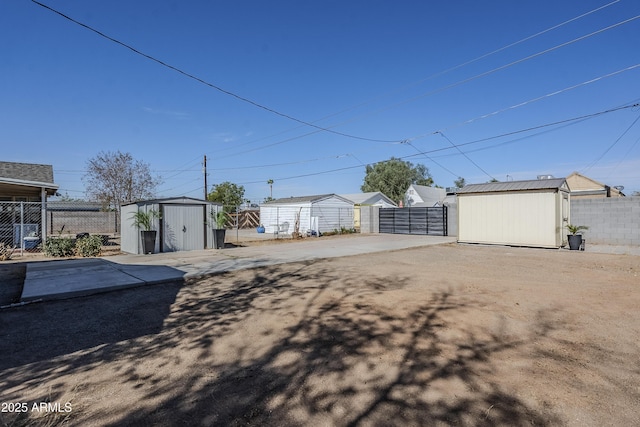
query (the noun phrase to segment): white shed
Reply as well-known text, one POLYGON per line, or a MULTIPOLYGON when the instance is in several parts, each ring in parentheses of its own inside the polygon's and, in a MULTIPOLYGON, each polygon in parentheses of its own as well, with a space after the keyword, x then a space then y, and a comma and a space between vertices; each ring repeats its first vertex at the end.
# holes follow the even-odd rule
POLYGON ((154 229, 158 231, 154 252, 170 252, 213 248, 212 216, 223 208, 220 204, 203 200, 185 197, 172 198, 142 201, 126 204, 121 207, 121 251, 135 254, 143 254, 142 245, 139 229, 134 226, 133 216, 135 212, 155 210, 160 212, 162 218, 154 220, 154 229))
POLYGON ((570 219, 569 188, 564 178, 551 179, 501 182, 468 185, 458 191, 458 242, 557 248, 566 245, 566 227, 570 219))
POLYGON ((295 231, 295 223, 298 216, 300 223, 299 232, 303 234, 313 231, 322 233, 335 230, 339 230, 343 227, 351 229, 354 225, 353 215, 354 203, 336 194, 325 194, 312 196, 294 197, 279 199, 260 205, 260 222, 265 228, 265 233, 290 234, 295 231))

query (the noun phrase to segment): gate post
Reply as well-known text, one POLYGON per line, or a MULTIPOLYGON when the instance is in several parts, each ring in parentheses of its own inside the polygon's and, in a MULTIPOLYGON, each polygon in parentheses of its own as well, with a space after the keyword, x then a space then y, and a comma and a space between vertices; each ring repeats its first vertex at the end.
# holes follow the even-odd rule
POLYGON ((448 207, 445 205, 444 204, 442 208, 443 210, 443 215, 442 213, 443 219, 443 229, 444 233, 443 234, 444 236, 448 236, 448 207))

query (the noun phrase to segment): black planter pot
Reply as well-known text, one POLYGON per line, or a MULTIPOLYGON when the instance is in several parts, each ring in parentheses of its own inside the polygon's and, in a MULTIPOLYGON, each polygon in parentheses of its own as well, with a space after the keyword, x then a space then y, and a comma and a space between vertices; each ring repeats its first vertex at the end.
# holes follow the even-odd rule
POLYGON ((226 231, 225 229, 214 229, 214 248, 216 249, 220 249, 224 248, 225 237, 226 231))
POLYGON ((568 235, 568 241, 570 250, 579 250, 582 244, 582 235, 568 235))
POLYGON ((154 253, 157 231, 153 230, 154 231, 141 231, 141 235, 143 247, 143 254, 150 254, 154 253))

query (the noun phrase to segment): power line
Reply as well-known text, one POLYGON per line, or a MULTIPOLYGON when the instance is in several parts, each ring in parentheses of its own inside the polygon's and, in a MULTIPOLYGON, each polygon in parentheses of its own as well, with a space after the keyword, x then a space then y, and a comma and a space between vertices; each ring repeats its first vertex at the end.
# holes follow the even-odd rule
POLYGON ((307 121, 292 116, 237 94, 205 80, 143 52, 126 43, 112 37, 59 11, 35 0, 30 0, 34 3, 68 20, 73 23, 82 27, 112 42, 128 49, 134 53, 206 86, 258 108, 306 126, 314 128, 320 131, 326 132, 353 139, 375 142, 396 142, 396 140, 386 140, 369 138, 352 135, 332 130, 328 128, 319 126, 307 121))
POLYGON ((387 107, 375 111, 374 113, 378 113, 416 100, 434 95, 492 74, 551 52, 594 36, 617 27, 628 23, 640 18, 640 14, 633 17, 601 29, 560 44, 506 64, 461 80, 414 97, 402 101, 387 107))
POLYGON ((640 114, 610 146, 598 157, 581 171, 581 174, 589 170, 594 166, 624 137, 628 132, 640 119, 640 114))
POLYGON ((620 166, 623 162, 629 155, 640 141, 640 137, 639 136, 636 140, 612 170, 607 176, 608 179, 614 170, 618 170, 620 166))
MULTIPOLYGON (((371 112, 357 116, 347 121, 344 121, 335 126, 346 124, 370 115, 394 108, 398 106, 415 100, 433 95, 486 76, 553 51, 585 39, 625 24, 634 20, 640 18, 640 14, 636 16, 601 29, 560 44, 520 59, 473 76, 433 90, 429 92, 371 112)), ((640 66, 640 63, 621 70, 616 71, 549 94, 482 116, 470 120, 461 124, 465 124, 497 114, 505 111, 523 106, 527 104, 571 90, 623 72, 631 70, 640 66)), ((268 148, 321 132, 319 131, 313 131, 302 135, 292 137, 266 145, 228 155, 223 157, 230 157, 268 148)), ((376 142, 402 143, 408 140, 411 141, 434 133, 429 133, 398 141, 378 141, 376 142)))
MULTIPOLYGON (((313 122, 319 122, 327 119, 358 108, 402 91, 416 86, 431 79, 444 75, 461 68, 513 47, 578 20, 618 3, 621 0, 614 0, 614 1, 581 14, 577 16, 545 29, 477 57, 426 77, 414 82, 383 94, 379 95, 335 113, 330 114, 319 119, 313 122)), ((217 152, 240 147, 258 142, 262 140, 277 136, 296 129, 295 128, 235 146, 219 150, 217 152)), ((271 144, 264 147, 265 148, 311 135, 317 132, 311 132, 295 137, 289 138, 283 141, 271 144)), ((365 117, 376 112, 363 115, 365 117)), ((362 115, 352 120, 362 118, 362 115)), ((250 151, 255 151, 262 148, 258 148, 250 151)), ((349 122, 343 122, 339 124, 344 124, 349 122)), ((244 152, 239 153, 244 155, 244 152)))
POLYGON ((441 136, 447 140, 452 146, 456 148, 457 151, 461 154, 475 166, 491 179, 495 181, 495 178, 487 172, 474 161, 455 144, 443 133, 442 132, 438 132, 441 136))
POLYGON ((453 172, 429 156, 424 152, 420 150, 411 143, 411 142, 407 140, 402 143, 408 145, 415 149, 418 153, 422 155, 427 159, 435 164, 444 170, 456 177, 460 176, 459 175, 453 172))
POLYGON ((470 119, 455 125, 433 132, 436 133, 459 126, 465 125, 480 120, 497 115, 504 112, 518 108, 568 91, 597 82, 603 79, 611 77, 640 67, 640 63, 634 65, 582 82, 562 89, 551 92, 546 94, 502 109, 470 119))
MULTIPOLYGON (((480 139, 464 143, 457 144, 458 147, 470 145, 519 134, 554 126, 572 122, 585 120, 626 109, 640 107, 640 103, 633 104, 617 107, 593 113, 531 127, 480 139)), ((357 165, 329 170, 304 174, 287 177, 282 177, 273 179, 280 181, 320 175, 360 168, 363 165, 357 165)), ((444 148, 434 149, 426 151, 420 151, 416 154, 398 157, 403 160, 425 155, 435 152, 450 150, 454 147, 446 147, 444 148)), ((242 182, 238 184, 244 185, 249 184, 262 183, 264 180, 242 182)), ((371 165, 388 162, 390 160, 383 160, 381 161, 368 163, 371 165)), ((449 172, 456 177, 459 176, 450 171, 449 172)))

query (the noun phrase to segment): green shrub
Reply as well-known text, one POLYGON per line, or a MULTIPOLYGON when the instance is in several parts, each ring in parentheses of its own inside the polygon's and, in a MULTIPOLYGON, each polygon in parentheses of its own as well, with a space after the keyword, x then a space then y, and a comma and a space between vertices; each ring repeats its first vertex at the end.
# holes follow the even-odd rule
POLYGON ((7 245, 3 242, 0 242, 0 261, 8 260, 11 259, 12 253, 13 255, 14 250, 11 246, 7 245))
POLYGON ((83 237, 77 240, 75 246, 77 256, 86 257, 92 257, 99 256, 101 252, 102 240, 102 236, 98 235, 89 236, 83 237))
POLYGON ((73 238, 63 237, 49 237, 44 245, 44 252, 46 256, 53 257, 69 257, 75 255, 75 242, 73 238))
POLYGON ((357 233, 357 231, 355 228, 351 227, 352 228, 347 228, 343 226, 342 228, 341 226, 340 234, 350 234, 357 233))

